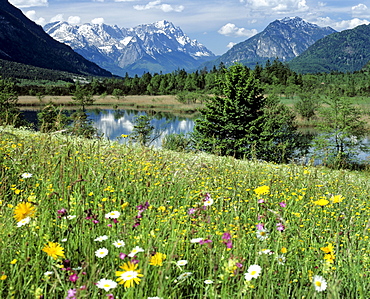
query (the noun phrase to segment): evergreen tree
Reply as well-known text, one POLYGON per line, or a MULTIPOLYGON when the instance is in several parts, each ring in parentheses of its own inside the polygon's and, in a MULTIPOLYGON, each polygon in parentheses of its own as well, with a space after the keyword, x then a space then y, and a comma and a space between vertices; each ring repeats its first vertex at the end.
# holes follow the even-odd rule
POLYGON ((196 121, 193 136, 200 150, 222 155, 230 155, 239 158, 257 158, 272 161, 283 162, 292 157, 297 145, 291 142, 298 136, 294 122, 294 116, 288 108, 280 104, 275 100, 265 98, 252 71, 238 63, 226 70, 222 86, 223 96, 215 97, 205 104, 205 108, 201 110, 202 118, 196 121))

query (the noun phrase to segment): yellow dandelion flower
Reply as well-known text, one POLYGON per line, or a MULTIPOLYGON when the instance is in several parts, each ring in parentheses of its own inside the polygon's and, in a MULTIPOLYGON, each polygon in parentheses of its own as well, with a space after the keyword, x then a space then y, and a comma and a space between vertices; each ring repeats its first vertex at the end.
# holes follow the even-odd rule
POLYGON ((332 253, 328 253, 330 254, 325 254, 324 259, 324 261, 325 259, 328 263, 333 264, 335 259, 335 255, 332 253))
POLYGON ((341 195, 336 195, 334 196, 333 196, 329 199, 334 203, 339 203, 343 201, 344 199, 345 198, 341 195))
POLYGON ((27 202, 22 202, 17 205, 14 210, 14 217, 18 222, 28 217, 33 217, 35 214, 35 208, 31 203, 27 202))
POLYGON ((282 254, 287 253, 287 248, 286 247, 282 247, 281 249, 281 253, 284 253, 282 254))
POLYGON ((329 202, 328 200, 324 198, 320 198, 319 200, 315 201, 313 201, 314 204, 320 206, 325 206, 330 203, 329 202))
POLYGON ((123 265, 119 267, 126 271, 116 271, 116 276, 119 276, 116 280, 120 283, 118 284, 124 284, 124 287, 127 288, 134 287, 134 283, 139 284, 141 280, 141 279, 144 275, 140 273, 141 271, 140 269, 136 269, 138 266, 138 264, 134 264, 130 262, 128 262, 123 265))
POLYGON ((166 259, 166 255, 159 252, 158 252, 150 258, 149 264, 155 266, 161 266, 163 265, 163 261, 166 259))
POLYGON ((254 192, 258 195, 267 195, 270 191, 270 187, 266 185, 262 186, 261 186, 255 189, 254 188, 254 192))
POLYGON ((7 277, 7 275, 3 274, 5 275, 0 276, 0 280, 5 280, 7 277))
POLYGON ((48 242, 49 243, 44 245, 46 246, 41 250, 43 251, 47 253, 47 254, 55 259, 59 258, 58 257, 58 256, 63 257, 65 257, 64 252, 64 248, 60 246, 60 243, 48 242))
POLYGON ((329 243, 327 247, 322 247, 320 248, 323 252, 327 254, 332 253, 334 252, 334 248, 332 243, 329 243))

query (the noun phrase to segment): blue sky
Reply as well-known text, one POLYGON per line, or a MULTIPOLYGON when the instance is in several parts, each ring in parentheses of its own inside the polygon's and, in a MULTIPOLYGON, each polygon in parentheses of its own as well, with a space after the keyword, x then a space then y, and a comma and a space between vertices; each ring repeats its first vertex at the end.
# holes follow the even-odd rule
POLYGON ((8 0, 15 6, 21 9, 25 15, 38 24, 43 25, 51 21, 60 20, 68 21, 73 24, 89 23, 93 22, 97 23, 102 22, 111 25, 128 28, 142 24, 151 23, 162 20, 167 20, 178 26, 192 39, 196 39, 217 55, 223 54, 233 45, 245 40, 264 29, 272 21, 286 17, 293 17, 298 16, 309 22, 322 26, 329 26, 339 31, 370 23, 370 0, 325 1, 297 0, 151 0, 31 0, 8 0))

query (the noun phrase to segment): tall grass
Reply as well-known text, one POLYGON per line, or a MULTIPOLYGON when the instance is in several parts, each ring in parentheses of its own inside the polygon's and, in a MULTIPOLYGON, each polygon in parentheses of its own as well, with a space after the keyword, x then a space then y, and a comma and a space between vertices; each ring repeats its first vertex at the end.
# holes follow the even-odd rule
POLYGON ((369 260, 370 204, 368 198, 370 191, 368 174, 291 165, 277 165, 202 154, 188 154, 134 147, 96 140, 87 140, 54 134, 44 134, 6 127, 0 130, 0 298, 114 298, 146 298, 150 297, 171 298, 370 298, 369 260), (118 277, 116 271, 126 272, 120 266, 130 261, 137 265, 143 275, 132 287, 126 288, 123 283, 106 290, 96 284, 103 278, 115 281, 118 277), (14 217, 15 208, 23 202, 29 202, 35 211, 24 226, 14 217), (57 243, 65 250, 54 259, 45 249, 48 242, 57 243), (245 275, 251 265, 261 266, 261 274, 254 273, 254 278, 245 275), (327 282, 319 288, 314 282, 319 275, 327 282), (156 262, 151 258, 157 253, 165 254, 165 259, 156 262), (98 258, 96 250, 106 248, 109 254, 98 258), (136 246, 144 250, 128 256, 136 246), (117 219, 108 218, 111 211, 115 215, 121 214, 117 219), (114 246, 116 240, 126 244, 121 247, 114 246))

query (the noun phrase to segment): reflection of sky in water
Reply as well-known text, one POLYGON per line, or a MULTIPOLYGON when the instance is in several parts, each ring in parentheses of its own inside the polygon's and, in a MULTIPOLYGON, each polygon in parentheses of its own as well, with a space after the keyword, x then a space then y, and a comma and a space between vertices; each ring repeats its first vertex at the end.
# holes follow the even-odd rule
MULTIPOLYGON (((123 134, 128 135, 132 132, 135 120, 138 116, 146 114, 143 112, 125 110, 103 110, 99 111, 87 111, 89 118, 93 121, 93 125, 98 129, 100 133, 110 140, 115 140, 123 134)), ((156 131, 161 133, 160 137, 154 142, 153 146, 160 146, 165 135, 175 133, 177 134, 182 133, 188 133, 193 131, 194 123, 193 119, 181 118, 167 114, 164 115, 158 114, 153 116, 151 123, 154 127, 156 131)), ((120 141, 124 143, 124 140, 120 141)))

